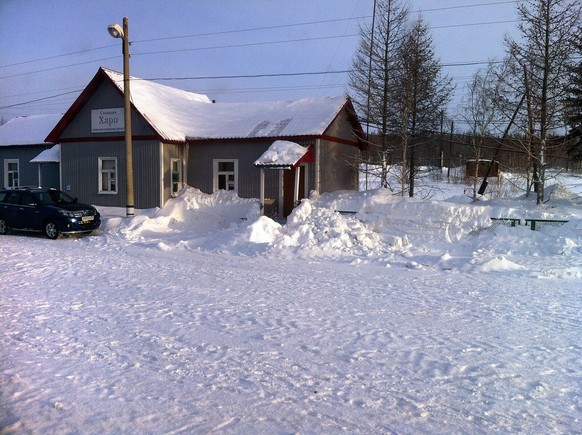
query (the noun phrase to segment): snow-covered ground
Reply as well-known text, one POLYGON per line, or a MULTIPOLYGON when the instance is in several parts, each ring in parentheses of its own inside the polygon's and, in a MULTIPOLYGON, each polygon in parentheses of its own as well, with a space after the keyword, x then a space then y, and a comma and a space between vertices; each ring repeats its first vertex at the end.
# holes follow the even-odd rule
POLYGON ((402 198, 381 190, 327 194, 304 200, 284 225, 259 215, 258 201, 241 199, 226 191, 209 196, 189 187, 163 208, 131 219, 107 216, 97 235, 49 240, 33 235, 13 234, 0 238, 0 411, 1 433, 488 433, 492 432, 573 433, 582 431, 582 179, 562 174, 548 190, 549 202, 537 207, 533 198, 492 199, 473 203, 462 193, 466 186, 440 183, 431 200, 402 198), (526 218, 569 220, 562 226, 524 226, 526 218), (492 225, 491 216, 523 219, 518 226, 492 225))

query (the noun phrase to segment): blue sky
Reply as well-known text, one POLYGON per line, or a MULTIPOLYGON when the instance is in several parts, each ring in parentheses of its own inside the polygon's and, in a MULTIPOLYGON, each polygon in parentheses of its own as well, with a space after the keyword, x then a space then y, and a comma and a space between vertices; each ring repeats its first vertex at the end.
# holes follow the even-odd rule
MULTIPOLYGON (((218 101, 286 100, 313 96, 342 95, 346 92, 347 74, 340 72, 348 69, 358 44, 358 25, 371 20, 373 0, 210 0, 128 1, 0 0, 0 116, 4 121, 19 115, 65 112, 101 65, 122 72, 121 42, 109 36, 107 26, 128 17, 131 46, 130 75, 147 79, 166 79, 159 83, 205 94, 218 101), (277 76, 221 78, 227 76, 253 76, 271 74, 277 76), (317 73, 312 75, 280 75, 278 74, 317 73)), ((504 52, 503 38, 506 33, 515 33, 517 0, 410 0, 413 13, 420 12, 431 27, 437 55, 445 66, 444 71, 452 77, 457 88, 451 111, 455 111, 463 91, 464 84, 481 65, 456 66, 455 64, 502 58, 504 52)))

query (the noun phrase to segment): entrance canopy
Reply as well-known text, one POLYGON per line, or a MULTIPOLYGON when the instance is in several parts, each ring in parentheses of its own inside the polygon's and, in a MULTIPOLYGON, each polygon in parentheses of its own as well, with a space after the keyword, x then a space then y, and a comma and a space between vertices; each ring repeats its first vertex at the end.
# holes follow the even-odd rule
MULTIPOLYGON (((282 140, 277 140, 254 162, 254 166, 260 168, 261 172, 260 185, 260 197, 263 213, 265 204, 265 169, 276 169, 287 175, 281 174, 281 183, 278 202, 279 206, 278 212, 280 216, 287 216, 291 211, 299 202, 299 194, 301 183, 301 163, 313 163, 313 152, 310 146, 305 147, 294 142, 282 140), (290 179, 286 176, 290 175, 290 179)), ((307 186, 307 173, 304 168, 303 189, 307 186)))
MULTIPOLYGON (((61 162, 60 153, 60 144, 56 144, 49 149, 43 151, 30 161, 30 163, 38 163, 38 186, 43 186, 43 178, 41 166, 47 166, 44 164, 52 164, 61 162)), ((56 182, 54 176, 50 176, 53 171, 51 170, 47 177, 45 172, 45 179, 48 183, 52 183, 56 182)), ((60 171, 56 171, 57 174, 60 171)))
POLYGON ((48 149, 43 151, 29 162, 33 163, 60 163, 60 145, 58 144, 48 149))
POLYGON ((262 168, 275 169, 290 169, 303 162, 310 162, 310 147, 304 147, 294 142, 282 140, 277 140, 270 146, 268 150, 263 153, 260 158, 254 162, 254 166, 262 168))

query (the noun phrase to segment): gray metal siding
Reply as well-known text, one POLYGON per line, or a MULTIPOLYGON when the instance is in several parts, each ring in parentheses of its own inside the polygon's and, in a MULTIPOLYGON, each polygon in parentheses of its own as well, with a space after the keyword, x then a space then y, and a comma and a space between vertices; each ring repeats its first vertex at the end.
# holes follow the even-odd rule
POLYGON ((340 112, 332 124, 328 128, 325 132, 326 135, 350 141, 356 142, 357 138, 356 134, 354 132, 347 113, 345 109, 341 112, 340 112))
POLYGON ((40 163, 41 183, 43 187, 49 187, 56 188, 60 189, 60 164, 55 162, 49 162, 45 163, 40 163))
MULTIPOLYGON (((109 83, 104 81, 63 131, 59 139, 81 139, 81 142, 61 143, 63 189, 86 202, 105 207, 126 207, 126 165, 125 142, 121 140, 98 141, 92 139, 119 138, 124 136, 124 132, 106 133, 91 133, 91 110, 110 108, 122 108, 124 104, 123 96, 109 83), (99 194, 99 170, 98 157, 117 157, 117 194, 99 194)), ((133 158, 134 168, 134 197, 136 209, 145 209, 161 206, 160 201, 160 163, 159 140, 139 141, 134 137, 152 136, 156 134, 136 111, 132 111, 133 158)))
MULTIPOLYGON (((19 182, 20 186, 38 186, 38 163, 30 163, 30 161, 43 151, 52 147, 52 145, 30 145, 22 146, 14 145, 12 146, 0 147, 0 187, 4 187, 4 161, 8 159, 17 159, 19 162, 19 182)), ((43 183, 44 187, 59 187, 59 181, 58 164, 43 167, 43 183)))
MULTIPOLYGON (((146 209, 163 206, 160 203, 160 179, 161 175, 160 170, 160 143, 157 141, 140 141, 134 143, 133 151, 134 171, 134 177, 135 207, 138 209, 146 209)), ((125 168, 123 173, 125 177, 125 168)))
MULTIPOLYGON (((192 144, 189 148, 188 171, 188 184, 206 193, 213 193, 213 159, 238 159, 238 196, 245 198, 258 198, 260 194, 260 170, 252 164, 266 151, 273 141, 225 142, 213 142, 206 144, 192 144)), ((265 170, 265 197, 278 198, 279 186, 278 170, 265 170)))
POLYGON ((63 189, 72 196, 77 197, 80 201, 96 205, 114 207, 125 207, 126 189, 122 170, 125 166, 125 147, 123 143, 95 142, 84 142, 80 143, 61 143, 62 179, 63 189), (117 157, 117 175, 118 179, 117 194, 99 194, 99 174, 98 157, 117 157))
MULTIPOLYGON (((75 138, 89 138, 119 136, 123 136, 124 132, 112 133, 91 133, 91 110, 111 108, 124 108, 124 97, 118 92, 107 82, 103 82, 97 89, 94 94, 71 121, 61 134, 60 139, 75 138)), ((144 121, 140 114, 132 109, 132 136, 147 136, 155 134, 144 121)))
MULTIPOLYGON (((117 142, 81 142, 65 143, 61 144, 62 176, 63 189, 73 196, 81 200, 95 205, 111 207, 126 207, 126 186, 125 169, 126 165, 125 142, 119 141, 117 142), (99 194, 99 170, 98 161, 99 157, 112 157, 117 158, 117 194, 99 194)), ((159 181, 159 141, 135 141, 133 148, 135 209, 146 209, 160 206, 159 181)))

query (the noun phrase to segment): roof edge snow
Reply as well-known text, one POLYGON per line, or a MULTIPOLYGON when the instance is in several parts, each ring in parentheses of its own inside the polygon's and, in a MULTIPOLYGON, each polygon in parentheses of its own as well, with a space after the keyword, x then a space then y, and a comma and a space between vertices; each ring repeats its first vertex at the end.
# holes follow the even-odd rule
POLYGON ((294 142, 283 140, 277 140, 254 162, 254 166, 259 167, 266 167, 276 169, 289 169, 293 167, 308 153, 309 147, 305 147, 294 142))

